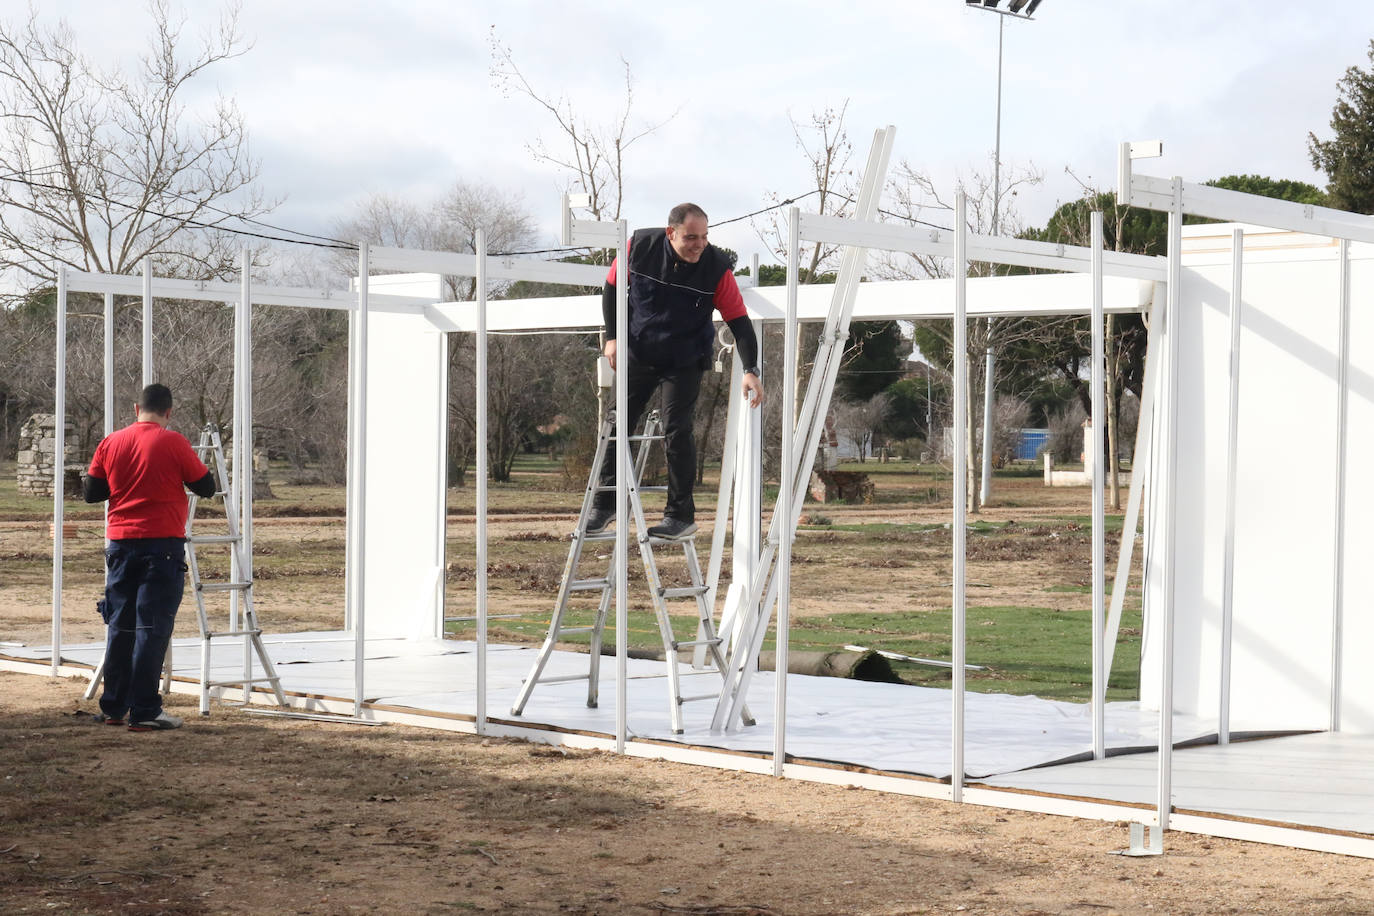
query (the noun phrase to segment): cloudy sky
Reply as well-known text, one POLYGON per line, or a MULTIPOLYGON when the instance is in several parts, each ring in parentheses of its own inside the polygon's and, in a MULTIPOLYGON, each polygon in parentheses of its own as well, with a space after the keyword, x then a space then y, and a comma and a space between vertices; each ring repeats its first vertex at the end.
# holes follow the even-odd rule
MULTIPOLYGON (((610 119, 623 103, 623 57, 637 83, 631 123, 651 123, 677 115, 628 151, 626 216, 632 226, 661 225, 669 205, 695 199, 718 221, 759 208, 769 191, 790 197, 810 187, 789 119, 844 104, 859 166, 876 127, 897 125, 896 159, 905 159, 950 190, 958 177, 988 166, 994 143, 998 16, 965 7, 963 0, 643 3, 614 0, 577 4, 523 0, 243 0, 239 22, 253 49, 211 71, 189 98, 193 107, 221 92, 234 98, 246 117, 266 194, 285 198, 272 221, 326 234, 367 195, 382 192, 425 202, 460 178, 519 195, 552 242, 566 174, 533 159, 528 145, 541 138, 555 148, 560 139, 549 116, 527 98, 506 96, 490 77, 492 33, 507 46, 532 83, 550 96, 567 96, 587 115, 610 119)), ((1005 22, 1002 168, 1034 167, 1045 180, 1015 199, 1024 223, 1042 225, 1057 204, 1080 194, 1073 175, 1107 189, 1114 185, 1116 146, 1125 139, 1163 139, 1166 155, 1141 171, 1199 181, 1238 172, 1324 183, 1305 151, 1308 130, 1326 137, 1337 81, 1349 65, 1368 66, 1374 4, 1366 0, 1296 3, 1289 0, 1044 0, 1034 20, 1005 22)), ((41 18, 65 17, 91 58, 132 67, 148 30, 142 4, 126 0, 43 0, 41 18)), ((746 222, 720 228, 712 238, 748 255, 765 248, 746 222)), ((214 24, 216 6, 188 3, 187 37, 214 24)), ((22 0, 0 0, 0 15, 10 21, 24 13, 22 0)))

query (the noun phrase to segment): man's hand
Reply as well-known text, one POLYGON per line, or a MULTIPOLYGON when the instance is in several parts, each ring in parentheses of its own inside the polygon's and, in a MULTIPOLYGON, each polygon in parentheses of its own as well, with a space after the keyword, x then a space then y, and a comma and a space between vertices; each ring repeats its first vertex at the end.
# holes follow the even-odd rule
POLYGON ((758 408, 765 402, 763 385, 760 379, 752 373, 745 373, 743 377, 742 393, 752 408, 758 408))
POLYGON ((607 359, 612 370, 616 369, 616 353, 617 349, 616 344, 616 339, 610 339, 605 342, 603 350, 604 355, 607 359))

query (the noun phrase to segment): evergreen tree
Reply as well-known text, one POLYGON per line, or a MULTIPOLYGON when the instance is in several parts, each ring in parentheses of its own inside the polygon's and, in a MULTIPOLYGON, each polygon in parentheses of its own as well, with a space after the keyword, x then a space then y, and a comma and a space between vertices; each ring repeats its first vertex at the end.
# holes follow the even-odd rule
POLYGON ((1368 54, 1372 66, 1367 71, 1352 65, 1338 83, 1339 97, 1333 109, 1330 124, 1335 136, 1329 140, 1318 140, 1314 133, 1309 132, 1308 144, 1313 166, 1325 173, 1328 179, 1327 194, 1330 207, 1358 213, 1374 213, 1374 40, 1368 54))

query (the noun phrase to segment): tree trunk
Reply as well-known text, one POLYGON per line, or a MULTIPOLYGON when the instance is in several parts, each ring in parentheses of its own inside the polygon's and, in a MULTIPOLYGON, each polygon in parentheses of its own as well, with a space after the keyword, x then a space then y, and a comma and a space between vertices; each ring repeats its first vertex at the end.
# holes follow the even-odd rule
MULTIPOLYGON (((972 406, 974 399, 969 397, 965 428, 967 511, 971 514, 979 514, 981 509, 979 494, 980 470, 976 459, 978 454, 975 435, 977 427, 972 406)), ((966 360, 966 369, 965 390, 972 393, 973 360, 966 360)))

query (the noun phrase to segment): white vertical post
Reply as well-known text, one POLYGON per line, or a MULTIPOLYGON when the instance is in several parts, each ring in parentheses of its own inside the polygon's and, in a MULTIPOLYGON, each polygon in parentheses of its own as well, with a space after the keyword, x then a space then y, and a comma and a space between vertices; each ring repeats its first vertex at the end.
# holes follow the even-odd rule
POLYGON ((1161 694, 1159 716, 1157 813, 1159 830, 1167 830, 1172 806, 1172 748, 1175 651, 1175 619, 1177 596, 1176 573, 1176 537, 1179 466, 1179 433, 1178 410, 1180 377, 1181 321, 1181 274, 1182 178, 1174 177, 1173 182, 1173 204, 1168 214, 1168 279, 1166 321, 1167 359, 1167 397, 1164 405, 1162 457, 1167 469, 1163 491, 1164 541, 1162 548, 1164 571, 1161 634, 1161 694))
POLYGON ((961 190, 956 194, 954 238, 954 314, 953 319, 954 427, 956 439, 953 475, 952 548, 952 672, 951 797, 954 802, 962 801, 964 758, 964 717, 966 606, 966 534, 968 483, 967 451, 964 439, 968 432, 967 285, 967 198, 961 190))
POLYGON ((1344 579, 1347 458, 1349 389, 1351 285, 1349 240, 1339 240, 1339 330, 1338 353, 1337 482, 1335 496, 1331 668, 1329 729, 1335 733, 1341 730, 1341 684, 1343 668, 1344 579))
MULTIPOLYGON (((233 304, 232 395, 231 443, 229 452, 230 476, 224 501, 226 515, 236 515, 240 523, 239 530, 242 535, 242 498, 244 483, 242 453, 242 443, 245 436, 244 342, 246 323, 244 312, 244 298, 242 294, 233 304)), ((230 631, 238 631, 240 595, 233 590, 225 593, 228 615, 226 628, 230 631)), ((238 551, 230 551, 230 581, 244 581, 244 570, 240 567, 238 551)))
POLYGON ((103 434, 108 437, 114 430, 116 414, 115 383, 115 309, 113 293, 105 293, 104 298, 103 332, 104 419, 103 434))
POLYGON ((1094 759, 1105 757, 1105 704, 1106 684, 1105 661, 1105 519, 1104 478, 1110 469, 1104 467, 1104 386, 1105 342, 1103 288, 1103 213, 1099 209, 1091 213, 1091 262, 1092 274, 1090 390, 1091 396, 1092 501, 1091 587, 1092 591, 1092 693, 1092 745, 1094 759))
POLYGON ((487 519, 488 503, 488 368, 486 253, 485 230, 478 229, 475 242, 476 264, 477 328, 475 337, 476 443, 476 476, 477 480, 475 513, 476 537, 476 614, 477 642, 476 729, 478 734, 486 733, 487 673, 488 577, 487 573, 488 559, 487 519))
POLYGON ((1230 335, 1229 342, 1226 504, 1225 508, 1219 700, 1218 721, 1218 743, 1224 745, 1230 742, 1231 675, 1233 631, 1234 573, 1238 460, 1238 427, 1240 348, 1242 323, 1243 229, 1233 229, 1232 277, 1229 310, 1230 335))
POLYGON ((365 681, 365 627, 366 476, 367 362, 369 265, 369 246, 362 242, 359 246, 358 297, 355 313, 356 323, 354 337, 355 349, 355 385, 351 395, 354 421, 350 448, 355 474, 350 518, 356 519, 354 542, 355 552, 349 559, 355 567, 353 574, 353 611, 355 666, 355 693, 354 718, 361 718, 365 681))
MULTIPOLYGON (((781 469, 777 506, 791 506, 794 478, 788 471, 794 464, 795 407, 797 306, 799 276, 800 208, 788 207, 787 289, 785 307, 784 342, 784 367, 781 442, 781 469)), ((790 581, 793 533, 792 525, 774 525, 770 528, 779 538, 777 563, 778 595, 775 655, 774 734, 773 774, 781 778, 785 764, 787 687, 789 665, 790 581)))
POLYGON ((979 505, 985 505, 990 497, 992 469, 992 453, 994 430, 993 418, 994 404, 995 357, 991 341, 993 320, 990 316, 985 322, 990 341, 985 352, 984 409, 982 431, 981 469, 979 493, 979 505))
POLYGON ((62 616, 64 492, 65 474, 65 434, 67 291, 66 267, 58 266, 57 273, 54 422, 53 542, 52 599, 52 642, 51 675, 57 677, 61 664, 62 616))
POLYGON ((617 338, 615 382, 615 399, 616 523, 614 557, 614 577, 616 628, 616 752, 624 754, 627 737, 627 653, 628 629, 627 584, 628 531, 630 520, 628 508, 628 483, 631 470, 629 438, 632 434, 628 420, 628 377, 631 359, 629 345, 628 293, 630 270, 628 261, 626 220, 616 220, 618 268, 615 291, 615 303, 617 338))
MULTIPOLYGON (((241 379, 242 440, 238 454, 242 469, 238 494, 240 503, 238 508, 244 560, 240 581, 252 581, 254 568, 253 561, 254 426, 253 420, 251 250, 244 246, 240 256, 242 322, 239 357, 242 366, 241 379)), ((244 689, 244 702, 250 702, 253 661, 252 640, 245 635, 242 640, 244 689)), ((247 593, 230 592, 238 598, 239 612, 239 629, 246 632, 249 627, 247 593)))
POLYGON ((142 386, 146 387, 154 382, 153 349, 153 312, 152 267, 150 258, 145 257, 142 262, 142 369, 141 374, 142 386))

